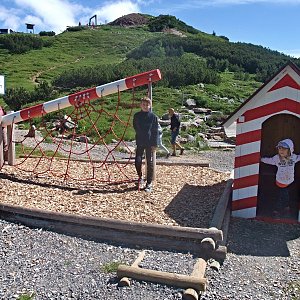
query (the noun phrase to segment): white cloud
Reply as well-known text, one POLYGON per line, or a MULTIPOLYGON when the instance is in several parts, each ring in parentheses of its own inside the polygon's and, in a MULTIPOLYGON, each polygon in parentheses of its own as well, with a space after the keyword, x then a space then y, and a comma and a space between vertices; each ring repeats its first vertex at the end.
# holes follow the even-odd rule
MULTIPOLYGON (((300 0, 206 0, 199 2, 197 1, 199 4, 201 3, 207 5, 216 5, 237 4, 235 5, 244 4, 253 4, 260 3, 279 4, 300 4, 300 0)), ((197 2, 195 1, 193 1, 193 2, 197 2)))
POLYGON ((22 21, 18 14, 22 13, 16 9, 8 9, 2 6, 0 6, 0 22, 2 22, 4 28, 6 28, 13 29, 14 31, 18 30, 22 23, 22 21))
POLYGON ((100 23, 110 22, 124 15, 126 15, 132 13, 136 13, 140 12, 140 9, 138 4, 131 1, 125 0, 123 1, 121 0, 116 2, 110 3, 108 3, 105 5, 96 9, 95 14, 97 14, 99 19, 100 23))
MULTIPOLYGON (((83 24, 87 24, 90 17, 96 14, 99 23, 109 22, 129 13, 140 12, 140 5, 143 5, 143 0, 130 0, 108 1, 103 5, 93 8, 81 5, 78 1, 64 0, 49 0, 45 1, 37 0, 14 0, 16 8, 12 9, 8 9, 3 6, 0 6, 0 23, 9 28, 21 31, 25 29, 25 23, 31 23, 36 25, 35 29, 38 32, 44 30, 59 33, 65 30, 67 26, 72 26, 77 25, 79 21, 83 24)), ((14 6, 11 3, 10 6, 14 6)))
POLYGON ((77 15, 78 15, 86 10, 80 5, 74 4, 69 2, 65 0, 50 0, 46 1, 34 0, 15 0, 15 3, 19 6, 24 8, 25 12, 28 11, 28 15, 24 19, 26 18, 27 22, 31 22, 29 16, 37 18, 42 22, 40 25, 43 29, 52 30, 58 33, 66 29, 66 26, 72 26, 78 23, 77 19, 77 15))

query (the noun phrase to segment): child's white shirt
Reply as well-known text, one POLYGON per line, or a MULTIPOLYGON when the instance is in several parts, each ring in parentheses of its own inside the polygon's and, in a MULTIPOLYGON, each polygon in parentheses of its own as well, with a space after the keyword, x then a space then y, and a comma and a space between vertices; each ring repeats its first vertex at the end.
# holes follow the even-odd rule
POLYGON ((266 157, 261 158, 261 161, 267 164, 273 165, 277 166, 276 180, 279 184, 286 185, 286 186, 292 183, 294 180, 295 165, 299 160, 300 162, 300 155, 297 155, 293 153, 288 159, 280 159, 280 157, 278 154, 270 158, 266 157))

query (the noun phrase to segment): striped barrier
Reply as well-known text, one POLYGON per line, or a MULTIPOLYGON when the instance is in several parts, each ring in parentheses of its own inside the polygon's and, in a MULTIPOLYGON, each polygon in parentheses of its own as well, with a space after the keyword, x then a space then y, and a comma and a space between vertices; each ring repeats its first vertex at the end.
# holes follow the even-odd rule
POLYGON ((27 108, 23 109, 19 111, 10 113, 2 117, 1 124, 2 127, 28 120, 33 118, 42 116, 48 113, 52 112, 72 106, 78 107, 89 101, 96 99, 101 98, 108 95, 136 87, 152 83, 161 80, 161 74, 159 69, 155 69, 147 72, 142 73, 119 80, 106 84, 92 88, 59 98, 40 104, 27 108))

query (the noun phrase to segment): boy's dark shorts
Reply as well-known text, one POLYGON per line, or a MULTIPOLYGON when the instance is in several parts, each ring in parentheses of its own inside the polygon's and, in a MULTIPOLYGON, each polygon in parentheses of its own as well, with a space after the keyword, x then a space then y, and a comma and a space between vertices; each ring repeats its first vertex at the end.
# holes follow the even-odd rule
POLYGON ((177 136, 179 135, 179 131, 174 131, 176 132, 172 131, 171 132, 171 144, 175 144, 176 142, 177 136))

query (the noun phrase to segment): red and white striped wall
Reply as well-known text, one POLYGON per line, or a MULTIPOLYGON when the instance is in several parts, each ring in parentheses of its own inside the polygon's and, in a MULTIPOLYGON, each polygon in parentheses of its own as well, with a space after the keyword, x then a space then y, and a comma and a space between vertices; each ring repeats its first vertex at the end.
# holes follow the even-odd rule
MULTIPOLYGON (((233 189, 232 200, 232 215, 237 217, 250 218, 255 218, 257 210, 259 171, 262 125, 265 120, 277 114, 292 114, 300 118, 300 74, 298 69, 293 65, 288 64, 272 79, 264 85, 250 98, 223 124, 225 129, 231 127, 228 131, 232 132, 232 124, 236 122, 236 142, 233 189)), ((298 221, 300 222, 300 207, 298 221)))
POLYGON ((36 105, 16 112, 10 113, 2 117, 1 126, 4 127, 37 117, 39 117, 48 113, 60 110, 70 106, 79 106, 86 102, 106 96, 110 94, 140 86, 152 83, 161 80, 161 74, 159 69, 155 69, 147 72, 142 73, 109 83, 82 91, 66 96, 46 102, 42 104, 36 105))

